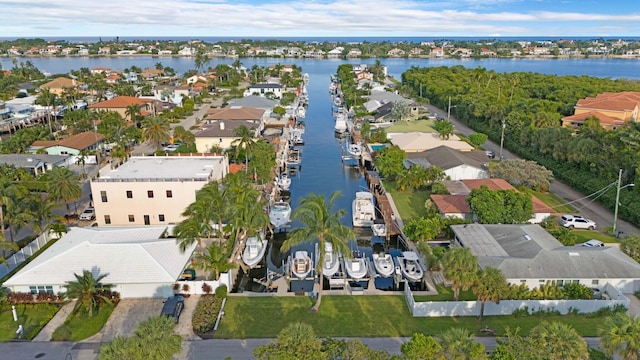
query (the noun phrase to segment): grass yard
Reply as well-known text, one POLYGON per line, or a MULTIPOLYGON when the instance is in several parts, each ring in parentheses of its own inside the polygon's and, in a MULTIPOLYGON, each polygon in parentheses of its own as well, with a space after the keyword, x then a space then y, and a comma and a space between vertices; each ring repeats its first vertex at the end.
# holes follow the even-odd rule
POLYGON ((428 200, 430 193, 427 191, 400 191, 396 189, 394 183, 384 182, 385 189, 390 193, 403 221, 406 222, 414 218, 418 218, 427 214, 424 206, 426 200, 428 200))
POLYGON ((435 336, 452 327, 463 327, 480 336, 478 330, 487 326, 495 330, 498 335, 503 335, 506 326, 512 328, 521 327, 521 335, 525 335, 542 320, 555 320, 564 322, 572 326, 583 336, 596 336, 597 328, 602 322, 602 318, 577 315, 558 316, 546 315, 535 315, 519 317, 505 316, 496 316, 486 317, 482 323, 475 317, 414 318, 409 313, 403 296, 323 296, 321 308, 318 313, 310 313, 309 308, 314 304, 309 297, 228 297, 225 308, 225 314, 215 334, 215 338, 273 338, 290 323, 300 321, 311 325, 319 337, 386 337, 411 336, 417 332, 435 336))
POLYGON ((99 308, 98 312, 92 317, 88 317, 84 310, 79 310, 70 314, 65 323, 55 330, 52 336, 52 341, 79 341, 94 335, 100 331, 113 311, 115 305, 109 304, 102 304, 99 308))
POLYGON ((559 213, 576 213, 579 211, 572 206, 564 203, 568 202, 551 193, 547 192, 537 192, 530 188, 526 187, 519 187, 518 190, 529 193, 534 196, 553 209, 559 213))
POLYGON ((421 132, 430 133, 436 131, 432 128, 433 122, 432 120, 414 120, 412 121, 400 121, 393 123, 393 125, 384 129, 388 133, 398 133, 417 132, 421 132))
MULTIPOLYGON (((436 285, 438 293, 438 295, 418 296, 413 296, 416 302, 441 301, 453 301, 454 297, 452 288, 440 285, 436 285)), ((460 290, 459 300, 464 301, 473 301, 477 300, 477 298, 470 289, 468 290, 460 290)))
POLYGON ((60 308, 61 306, 43 303, 44 304, 22 304, 16 305, 16 309, 18 317, 18 323, 14 322, 11 309, 11 305, 3 305, 0 309, 0 342, 11 340, 16 338, 16 332, 18 324, 22 324, 24 330, 23 339, 30 340, 37 335, 42 328, 50 321, 60 308))
POLYGON ((589 240, 594 239, 601 241, 604 243, 619 243, 620 241, 616 237, 606 234, 602 233, 597 230, 573 230, 573 234, 577 235, 576 244, 584 243, 589 240))

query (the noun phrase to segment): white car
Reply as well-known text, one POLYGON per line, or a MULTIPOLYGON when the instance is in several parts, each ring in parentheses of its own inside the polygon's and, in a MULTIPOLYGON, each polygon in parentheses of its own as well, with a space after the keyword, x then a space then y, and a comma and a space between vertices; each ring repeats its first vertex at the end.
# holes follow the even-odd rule
POLYGON ((89 207, 80 215, 79 219, 85 221, 90 221, 95 219, 95 211, 93 207, 89 207))
POLYGON ((598 240, 592 239, 582 244, 582 246, 587 247, 603 247, 605 246, 603 242, 598 240))
POLYGON ((166 152, 173 152, 177 150, 180 145, 174 144, 170 144, 172 145, 168 145, 162 149, 166 152))
POLYGON ((596 223, 591 220, 578 215, 562 215, 560 222, 561 225, 568 228, 584 229, 593 230, 596 228, 596 223))

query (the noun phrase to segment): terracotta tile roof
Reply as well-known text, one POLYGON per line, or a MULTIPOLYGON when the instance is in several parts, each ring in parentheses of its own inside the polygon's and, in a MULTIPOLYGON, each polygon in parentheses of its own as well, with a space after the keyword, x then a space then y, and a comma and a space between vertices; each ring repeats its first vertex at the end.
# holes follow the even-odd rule
POLYGON ((62 77, 59 77, 46 83, 40 86, 40 88, 44 89, 59 88, 72 88, 76 86, 77 86, 77 84, 75 80, 70 79, 62 77))
POLYGON ((104 140, 104 135, 90 131, 87 131, 79 134, 72 135, 64 139, 55 141, 37 141, 33 142, 31 146, 38 147, 43 147, 62 146, 78 150, 82 150, 94 145, 99 142, 104 140))
POLYGON ((583 113, 564 117, 561 121, 565 121, 573 123, 583 123, 587 118, 594 117, 598 118, 601 125, 605 125, 620 126, 626 123, 624 120, 610 116, 601 112, 593 110, 588 112, 583 113))
POLYGON ((245 107, 226 107, 228 108, 209 109, 207 113, 207 120, 246 120, 257 121, 261 120, 265 110, 255 108, 245 107))
POLYGON ((108 100, 89 105, 89 108, 95 109, 116 108, 125 108, 130 105, 145 105, 154 101, 151 99, 143 99, 135 97, 127 96, 118 96, 108 100))
POLYGON ((241 164, 229 164, 229 173, 230 173, 234 174, 242 171, 243 169, 243 165, 241 164))
POLYGON ((431 195, 431 199, 442 214, 463 213, 471 213, 471 209, 466 201, 467 195, 431 195))
POLYGON ((479 188, 483 185, 487 186, 491 190, 509 190, 511 189, 516 190, 513 186, 503 179, 497 178, 487 178, 485 179, 477 179, 461 180, 461 182, 471 190, 479 188))
POLYGON ((595 99, 590 97, 579 100, 576 104, 576 108, 582 108, 613 111, 633 111, 636 107, 640 105, 640 92, 628 92, 612 93, 607 92, 596 95, 595 99))

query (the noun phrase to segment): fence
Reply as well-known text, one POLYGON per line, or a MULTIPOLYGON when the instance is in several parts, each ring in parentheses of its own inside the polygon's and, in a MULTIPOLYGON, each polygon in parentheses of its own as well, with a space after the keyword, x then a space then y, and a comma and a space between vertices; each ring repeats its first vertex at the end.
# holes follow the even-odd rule
MULTIPOLYGON (((630 301, 618 290, 610 284, 606 284, 601 291, 610 297, 610 300, 502 300, 497 304, 490 302, 485 303, 484 315, 511 315, 515 310, 528 308, 529 312, 544 311, 558 311, 562 314, 566 314, 573 310, 577 310, 581 313, 587 313, 594 312, 602 308, 613 307, 618 305, 622 305, 628 308, 630 301)), ((457 301, 435 302, 416 302, 408 286, 405 286, 405 297, 409 310, 414 317, 440 317, 463 316, 478 316, 481 305, 479 301, 457 301)))
POLYGON ((209 280, 205 281, 201 280, 193 281, 179 281, 175 283, 180 285, 180 289, 179 292, 183 294, 198 295, 206 294, 205 293, 202 288, 203 284, 208 284, 211 288, 213 294, 217 288, 223 285, 226 285, 229 292, 231 289, 231 275, 229 271, 225 273, 221 273, 218 280, 209 280), (188 285, 188 290, 184 290, 183 285, 188 285))
POLYGON ((43 232, 39 237, 35 239, 26 246, 14 254, 6 260, 8 264, 0 264, 0 278, 2 278, 30 257, 36 252, 44 246, 47 242, 53 238, 47 232, 43 232))

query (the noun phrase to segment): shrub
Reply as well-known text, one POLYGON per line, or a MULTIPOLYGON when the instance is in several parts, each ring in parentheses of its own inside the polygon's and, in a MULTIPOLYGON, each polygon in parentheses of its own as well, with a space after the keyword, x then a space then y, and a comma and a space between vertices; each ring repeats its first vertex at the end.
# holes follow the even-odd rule
POLYGON ((564 290, 566 295, 568 299, 584 299, 588 300, 593 298, 593 293, 591 289, 584 285, 577 283, 570 283, 564 285, 564 290))
POLYGON ((193 315, 192 320, 192 324, 193 328, 196 333, 207 333, 213 329, 222 305, 222 298, 215 295, 204 295, 201 296, 193 315))
POLYGON ((222 298, 226 298, 228 290, 226 285, 220 285, 215 291, 215 295, 218 297, 222 298))
POLYGON ((202 284, 202 291, 206 294, 212 294, 213 290, 213 288, 206 282, 202 284))
POLYGON ((173 293, 178 293, 180 290, 181 285, 178 283, 176 283, 172 285, 172 290, 175 292, 173 293))
POLYGON ((524 308, 514 310, 512 313, 512 316, 517 317, 515 318, 528 316, 530 315, 528 307, 524 307, 524 308))

